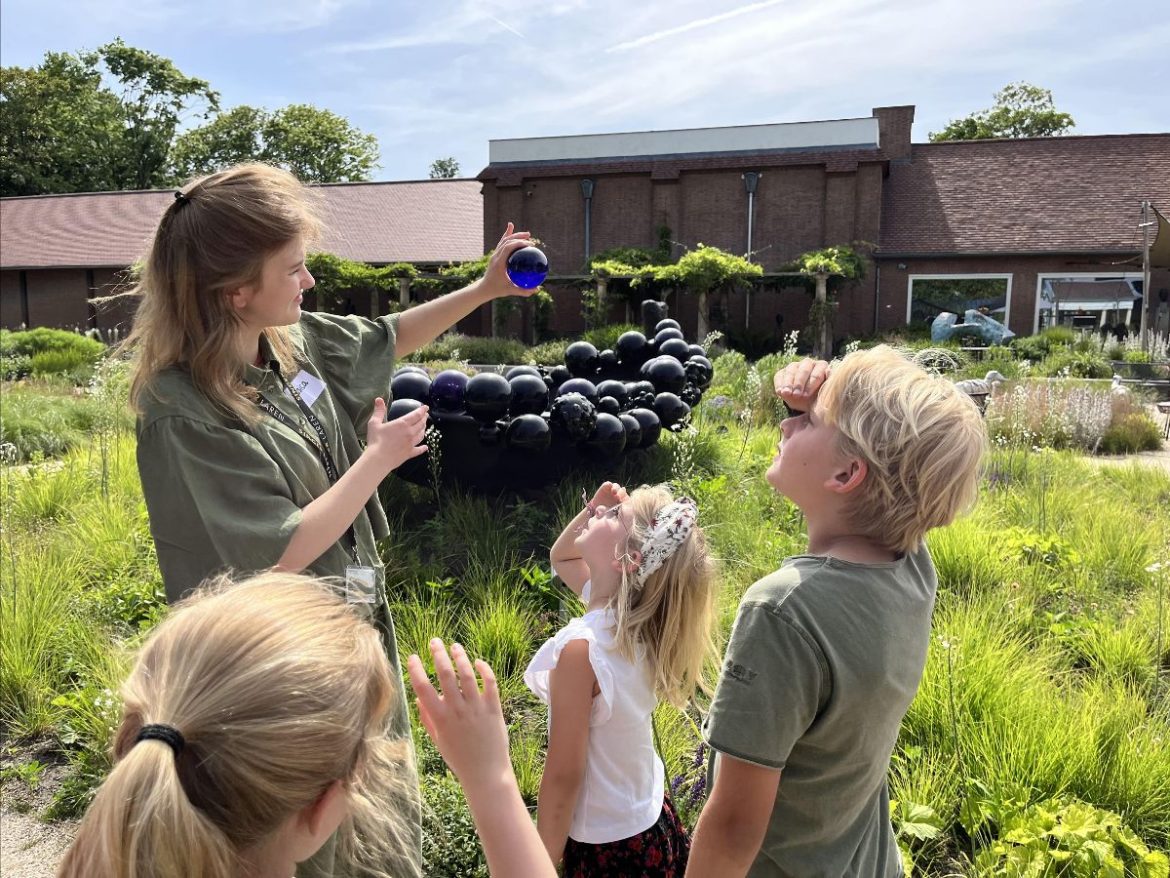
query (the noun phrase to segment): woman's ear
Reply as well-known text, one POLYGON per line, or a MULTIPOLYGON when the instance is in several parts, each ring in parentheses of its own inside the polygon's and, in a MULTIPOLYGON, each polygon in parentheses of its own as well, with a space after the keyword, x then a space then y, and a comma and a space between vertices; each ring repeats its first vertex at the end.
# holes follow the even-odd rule
POLYGON ((631 573, 635 572, 641 564, 642 556, 641 552, 637 550, 629 550, 624 554, 614 559, 613 565, 615 570, 631 573))
POLYGON ((255 290, 250 285, 244 285, 238 287, 225 290, 224 294, 227 299, 229 305, 234 311, 239 311, 245 308, 251 300, 255 290))

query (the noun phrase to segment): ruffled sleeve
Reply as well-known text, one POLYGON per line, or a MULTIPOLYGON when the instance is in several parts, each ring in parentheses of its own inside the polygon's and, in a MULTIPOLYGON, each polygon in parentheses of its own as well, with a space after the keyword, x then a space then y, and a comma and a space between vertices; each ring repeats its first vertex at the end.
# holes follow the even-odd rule
POLYGON ((614 677, 605 646, 600 642, 598 634, 587 618, 574 618, 552 638, 546 641, 537 652, 524 673, 524 681, 527 687, 547 705, 551 700, 550 677, 566 645, 573 640, 585 640, 589 643, 588 651, 590 663, 596 678, 600 692, 593 700, 590 722, 592 727, 609 721, 613 711, 615 682, 614 677))

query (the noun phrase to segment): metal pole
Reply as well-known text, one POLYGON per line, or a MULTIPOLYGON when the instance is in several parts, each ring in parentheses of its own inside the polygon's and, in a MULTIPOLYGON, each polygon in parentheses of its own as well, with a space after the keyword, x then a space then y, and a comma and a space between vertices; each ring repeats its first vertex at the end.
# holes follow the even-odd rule
POLYGON ((1149 254, 1150 244, 1149 240, 1150 220, 1150 203, 1147 199, 1142 204, 1143 258, 1142 270, 1143 278, 1143 298, 1140 322, 1140 337, 1143 351, 1149 351, 1152 331, 1147 335, 1149 328, 1149 321, 1148 317, 1151 297, 1151 276, 1149 260, 1149 254))

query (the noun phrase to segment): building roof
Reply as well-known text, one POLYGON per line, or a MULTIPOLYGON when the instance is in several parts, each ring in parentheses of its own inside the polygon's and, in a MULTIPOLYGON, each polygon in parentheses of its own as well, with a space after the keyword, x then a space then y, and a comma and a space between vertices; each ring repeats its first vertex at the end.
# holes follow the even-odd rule
POLYGON ((1140 202, 1148 198, 1156 207, 1170 208, 1170 133, 913 144, 910 162, 892 163, 884 189, 880 256, 961 255, 1036 253, 1133 253, 1141 247, 1140 202))
MULTIPOLYGON (((326 228, 320 249, 347 258, 375 264, 401 262, 441 264, 474 259, 484 254, 481 183, 471 179, 400 182, 331 184, 317 187, 325 200, 323 212, 326 228)), ((126 267, 145 255, 160 216, 173 200, 172 190, 36 196, 0 199, 0 268, 9 269, 126 267)))

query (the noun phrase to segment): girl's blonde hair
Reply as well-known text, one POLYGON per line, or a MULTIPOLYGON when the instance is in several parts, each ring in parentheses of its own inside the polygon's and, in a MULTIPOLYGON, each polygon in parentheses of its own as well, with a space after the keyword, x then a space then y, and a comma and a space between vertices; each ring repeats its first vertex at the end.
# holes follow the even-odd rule
POLYGON ((884 345, 848 354, 834 369, 817 397, 826 422, 836 427, 836 451, 847 457, 859 457, 867 462, 867 477, 852 495, 847 514, 852 528, 899 552, 914 552, 930 529, 948 524, 975 502, 982 459, 989 444, 983 419, 973 401, 947 378, 933 375, 891 347, 884 345))
MULTIPOLYGON (((719 660, 713 637, 715 610, 715 570, 702 529, 696 524, 686 538, 659 568, 639 583, 631 570, 624 565, 621 585, 611 600, 616 619, 615 643, 627 659, 636 660, 641 649, 653 670, 655 692, 660 699, 682 708, 698 688, 709 692, 705 670, 710 662, 719 660)), ((656 514, 675 500, 667 486, 638 487, 626 502, 634 516, 627 551, 639 550, 656 514)))
POLYGON ((98 876, 105 878, 227 878, 244 874, 245 854, 340 779, 344 782, 350 815, 339 831, 339 857, 376 876, 418 875, 407 854, 418 818, 418 795, 409 743, 387 737, 388 719, 396 691, 378 633, 319 581, 288 573, 267 573, 235 585, 223 578, 181 603, 151 635, 122 689, 123 714, 113 747, 115 765, 98 792, 58 872, 59 878, 98 876), (141 726, 156 723, 174 726, 186 741, 179 754, 158 740, 135 741, 141 726))
MULTIPOLYGON (((199 178, 183 186, 162 216, 148 255, 129 294, 140 297, 133 326, 124 346, 138 351, 130 388, 131 403, 140 411, 158 373, 175 365, 189 372, 193 383, 219 411, 248 423, 258 418, 253 391, 244 384, 237 352, 239 318, 229 299, 229 290, 259 281, 266 259, 298 237, 312 245, 321 231, 313 192, 286 171, 261 164, 245 164, 199 178)), ((292 371, 296 355, 287 327, 264 329, 264 333, 282 370, 292 371)))

